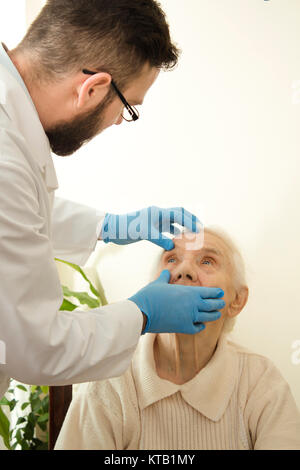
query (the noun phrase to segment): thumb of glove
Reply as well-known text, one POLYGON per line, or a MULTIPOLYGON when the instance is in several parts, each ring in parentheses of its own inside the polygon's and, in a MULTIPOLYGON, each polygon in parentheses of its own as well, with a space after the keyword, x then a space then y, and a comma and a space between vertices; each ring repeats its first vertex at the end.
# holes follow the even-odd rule
POLYGON ((160 275, 159 278, 154 282, 159 283, 164 283, 168 284, 170 280, 171 276, 171 274, 169 270, 163 270, 160 275))

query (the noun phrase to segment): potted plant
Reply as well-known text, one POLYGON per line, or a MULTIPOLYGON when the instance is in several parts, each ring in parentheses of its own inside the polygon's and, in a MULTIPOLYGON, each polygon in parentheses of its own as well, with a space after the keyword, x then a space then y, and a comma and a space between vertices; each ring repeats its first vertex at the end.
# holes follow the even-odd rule
MULTIPOLYGON (((12 380, 11 385, 4 398, 0 402, 0 434, 7 449, 12 450, 18 449, 23 450, 48 450, 49 400, 49 386, 31 386, 19 383, 12 380), (16 414, 15 425, 11 423, 7 416, 8 412, 16 414), (25 398, 18 398, 19 391, 22 391, 25 398)), ((103 290, 101 286, 97 289, 78 265, 70 263, 56 258, 57 262, 66 264, 71 268, 79 273, 88 285, 89 292, 73 291, 66 286, 62 285, 64 298, 60 310, 63 311, 72 311, 80 307, 85 306, 87 310, 97 308, 107 304, 107 301, 103 290)))

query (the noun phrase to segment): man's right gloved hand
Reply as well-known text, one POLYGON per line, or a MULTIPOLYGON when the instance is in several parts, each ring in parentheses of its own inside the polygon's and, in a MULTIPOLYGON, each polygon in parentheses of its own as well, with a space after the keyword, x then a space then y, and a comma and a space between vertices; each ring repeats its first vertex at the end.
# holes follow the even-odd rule
POLYGON ((219 319, 222 316, 218 310, 224 308, 225 302, 219 298, 224 296, 223 289, 195 286, 173 285, 169 284, 170 276, 170 271, 164 269, 159 278, 142 289, 136 294, 128 299, 135 303, 139 308, 147 317, 147 323, 143 333, 177 333, 194 334, 202 331, 205 327, 204 322, 214 321, 219 319))

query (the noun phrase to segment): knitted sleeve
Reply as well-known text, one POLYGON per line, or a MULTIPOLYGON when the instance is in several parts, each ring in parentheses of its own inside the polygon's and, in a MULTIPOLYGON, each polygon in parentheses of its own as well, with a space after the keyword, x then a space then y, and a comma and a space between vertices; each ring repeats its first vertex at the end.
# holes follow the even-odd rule
POLYGON ((138 448, 139 437, 140 431, 138 411, 138 406, 136 400, 130 370, 118 378, 85 384, 80 385, 72 401, 55 447, 55 450, 125 450, 131 448, 138 448))
POLYGON ((249 383, 248 396, 244 415, 248 424, 254 450, 300 450, 300 415, 293 397, 289 386, 279 371, 268 358, 253 356, 249 358, 249 366, 248 373, 249 383))

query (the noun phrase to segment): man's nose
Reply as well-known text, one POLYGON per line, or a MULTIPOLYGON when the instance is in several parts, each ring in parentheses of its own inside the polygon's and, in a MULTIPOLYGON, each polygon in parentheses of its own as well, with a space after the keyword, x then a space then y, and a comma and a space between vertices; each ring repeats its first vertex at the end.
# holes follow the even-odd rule
POLYGON ((116 122, 115 125, 119 125, 122 124, 123 120, 123 116, 121 114, 120 116, 116 122))

